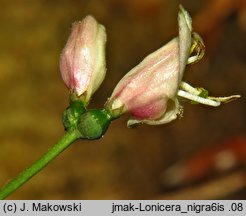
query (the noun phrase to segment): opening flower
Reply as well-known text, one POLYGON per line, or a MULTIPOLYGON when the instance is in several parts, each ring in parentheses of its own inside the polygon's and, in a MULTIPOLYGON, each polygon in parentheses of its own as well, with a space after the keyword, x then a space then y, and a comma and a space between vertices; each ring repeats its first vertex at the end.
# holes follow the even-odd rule
POLYGON ((85 95, 85 101, 87 102, 90 100, 91 96, 98 88, 102 82, 105 76, 106 71, 105 56, 105 52, 106 34, 104 26, 100 24, 99 25, 93 16, 87 15, 83 20, 79 22, 75 22, 72 27, 72 30, 64 49, 63 50, 60 59, 60 69, 62 77, 65 83, 69 89, 75 92, 77 96, 85 95))
POLYGON ((133 118, 128 121, 128 125, 130 125, 141 122, 149 124, 161 124, 169 122, 175 119, 180 111, 180 107, 177 97, 178 89, 182 79, 184 70, 191 52, 192 42, 192 21, 188 13, 181 7, 178 15, 179 33, 179 37, 175 38, 165 45, 145 58, 140 64, 135 67, 122 78, 116 87, 107 103, 107 107, 113 115, 117 116, 129 111, 133 118))

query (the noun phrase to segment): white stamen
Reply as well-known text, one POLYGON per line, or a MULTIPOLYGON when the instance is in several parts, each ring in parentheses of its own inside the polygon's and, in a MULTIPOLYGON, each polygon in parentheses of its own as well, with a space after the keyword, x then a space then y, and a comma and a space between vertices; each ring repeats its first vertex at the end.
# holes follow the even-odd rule
POLYGON ((205 105, 212 106, 216 107, 220 105, 220 102, 219 101, 215 101, 210 99, 203 98, 196 95, 192 94, 188 92, 186 92, 182 90, 178 90, 178 91, 177 95, 184 98, 194 101, 198 103, 204 104, 205 105))
POLYGON ((183 81, 181 81, 180 86, 181 89, 194 95, 198 95, 202 92, 200 91, 196 88, 193 87, 189 84, 183 81))

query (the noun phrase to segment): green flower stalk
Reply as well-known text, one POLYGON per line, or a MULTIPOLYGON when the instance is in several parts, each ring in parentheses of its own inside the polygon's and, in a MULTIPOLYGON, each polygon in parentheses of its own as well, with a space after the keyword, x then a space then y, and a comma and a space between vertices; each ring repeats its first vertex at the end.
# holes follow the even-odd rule
POLYGON ((99 87, 103 80, 106 72, 105 55, 106 32, 104 27, 100 24, 91 16, 87 16, 80 22, 73 23, 72 31, 65 47, 62 52, 60 60, 60 68, 62 77, 70 93, 70 103, 68 108, 64 112, 62 118, 64 127, 66 132, 62 138, 41 157, 28 168, 22 172, 15 178, 4 186, 0 191, 0 199, 4 199, 20 187, 41 170, 69 146, 78 139, 86 139, 90 140, 99 139, 105 134, 111 122, 127 112, 133 117, 127 122, 129 126, 139 123, 145 123, 154 125, 167 123, 177 118, 182 109, 179 102, 180 97, 188 99, 193 103, 200 103, 212 106, 218 106, 223 102, 227 102, 240 97, 240 95, 234 95, 227 97, 212 97, 208 95, 208 91, 202 88, 195 88, 182 80, 184 71, 187 64, 192 64, 198 62, 204 55, 205 47, 200 36, 192 30, 192 20, 187 11, 181 5, 178 16, 179 36, 173 39, 168 43, 153 53, 149 55, 138 65, 125 75, 117 85, 115 89, 103 108, 95 109, 88 109, 88 105, 93 94, 99 87))
POLYGON ((0 199, 3 199, 12 193, 49 163, 71 144, 78 139, 98 139, 105 133, 110 123, 113 119, 108 111, 104 108, 95 110, 87 110, 86 106, 88 105, 92 95, 98 88, 104 79, 106 71, 105 62, 105 52, 106 34, 104 26, 98 24, 94 17, 90 16, 86 16, 81 22, 77 22, 73 24, 72 31, 65 47, 62 52, 60 59, 60 68, 62 77, 70 92, 70 105, 64 112, 62 118, 64 127, 66 132, 62 138, 39 159, 36 161, 28 168, 22 172, 14 179, 5 185, 0 191, 0 199))

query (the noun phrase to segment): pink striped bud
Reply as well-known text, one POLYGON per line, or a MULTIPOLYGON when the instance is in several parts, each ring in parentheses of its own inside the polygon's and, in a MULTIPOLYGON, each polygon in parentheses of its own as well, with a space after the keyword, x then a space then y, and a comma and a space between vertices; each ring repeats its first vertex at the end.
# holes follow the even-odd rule
POLYGON ((105 60, 105 52, 106 34, 104 26, 98 24, 94 17, 90 16, 86 16, 83 20, 79 22, 75 22, 72 27, 72 31, 64 48, 61 55, 60 60, 60 69, 62 77, 65 83, 69 89, 74 91, 78 97, 84 94, 87 102, 90 100, 91 95, 95 92, 102 82, 105 76, 106 71, 105 60))
POLYGON ((106 105, 108 109, 115 117, 127 112, 131 114, 133 118, 128 121, 128 125, 130 125, 141 122, 149 124, 163 124, 171 121, 175 119, 180 111, 180 106, 177 97, 177 93, 190 52, 191 44, 191 33, 192 29, 191 24, 191 19, 187 12, 181 7, 178 18, 179 24, 179 37, 175 38, 165 45, 145 58, 140 64, 135 67, 122 78, 114 90, 106 105))

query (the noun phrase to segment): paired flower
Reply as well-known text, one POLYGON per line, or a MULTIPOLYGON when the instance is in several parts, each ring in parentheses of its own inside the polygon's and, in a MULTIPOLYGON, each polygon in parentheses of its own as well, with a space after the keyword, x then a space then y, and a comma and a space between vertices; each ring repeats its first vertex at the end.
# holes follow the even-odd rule
POLYGON ((64 81, 68 88, 74 92, 78 97, 82 95, 85 96, 85 102, 88 103, 92 95, 98 88, 102 82, 105 76, 106 71, 105 54, 106 33, 103 25, 97 23, 94 17, 89 15, 80 22, 75 22, 72 27, 72 31, 64 48, 61 55, 60 60, 60 69, 62 77, 64 81))
MULTIPOLYGON (((167 123, 175 119, 182 112, 182 108, 179 103, 178 96, 200 103, 212 106, 219 106, 221 102, 227 102, 241 96, 235 95, 227 97, 209 97, 207 91, 202 88, 194 88, 187 83, 183 82, 182 79, 186 65, 197 62, 203 57, 205 48, 202 40, 198 34, 192 31, 192 20, 187 11, 181 5, 178 16, 179 36, 173 39, 168 43, 148 56, 138 65, 125 75, 119 82, 105 105, 105 109, 101 109, 97 116, 97 112, 84 111, 86 118, 90 118, 91 122, 96 122, 103 117, 108 127, 109 122, 125 113, 130 113, 132 117, 128 122, 128 126, 139 123, 145 123, 154 125, 167 123)), ((87 105, 92 95, 103 81, 106 72, 105 61, 105 47, 106 37, 105 28, 101 25, 91 16, 87 16, 82 22, 73 23, 72 32, 64 49, 61 55, 60 68, 63 80, 69 89, 72 90, 71 94, 76 94, 76 99, 82 100, 83 104, 87 105)), ((91 137, 99 137, 101 132, 96 135, 91 137)))

